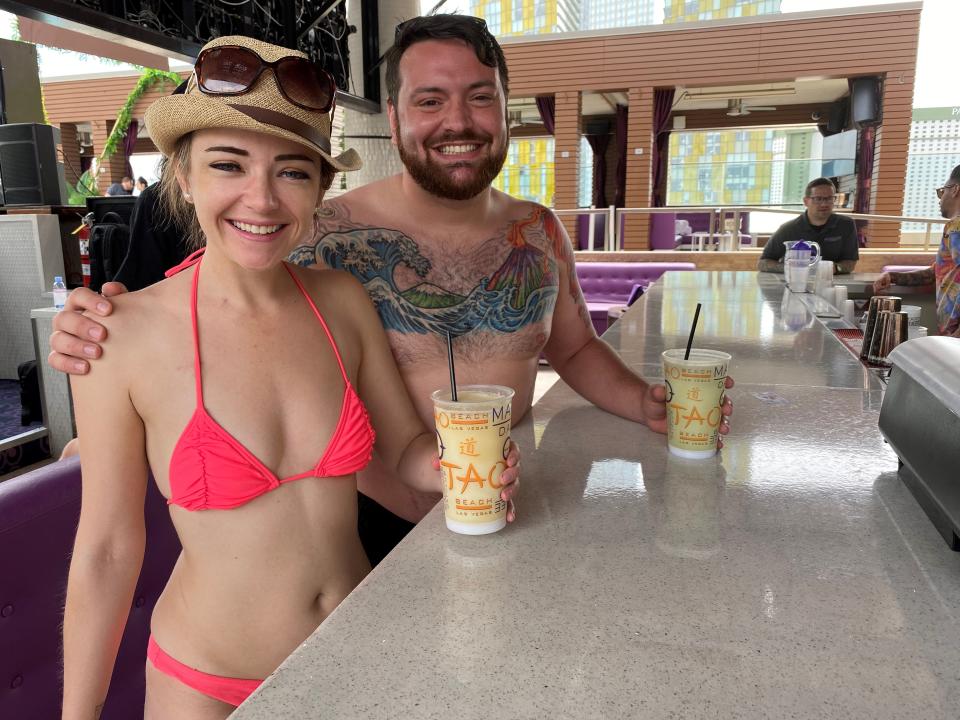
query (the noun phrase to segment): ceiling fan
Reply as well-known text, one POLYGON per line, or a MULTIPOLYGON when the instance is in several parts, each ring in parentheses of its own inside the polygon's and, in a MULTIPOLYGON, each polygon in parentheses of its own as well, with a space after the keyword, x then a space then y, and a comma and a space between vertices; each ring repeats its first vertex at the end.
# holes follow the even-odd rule
POLYGON ((727 100, 728 104, 726 115, 734 117, 743 116, 747 115, 754 111, 772 111, 778 109, 773 106, 745 106, 743 99, 732 99, 727 100))

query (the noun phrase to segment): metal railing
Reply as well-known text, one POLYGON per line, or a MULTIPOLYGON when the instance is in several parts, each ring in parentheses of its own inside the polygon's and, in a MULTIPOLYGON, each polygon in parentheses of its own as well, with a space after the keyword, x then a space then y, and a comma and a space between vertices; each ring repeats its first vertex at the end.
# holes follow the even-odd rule
MULTIPOLYGON (((587 208, 554 210, 556 215, 561 216, 600 215, 605 217, 604 225, 605 229, 602 251, 615 251, 620 249, 620 241, 619 232, 622 218, 627 215, 670 213, 709 213, 709 226, 708 233, 711 238, 723 235, 730 219, 729 227, 739 232, 742 213, 756 212, 775 213, 795 216, 803 211, 778 207, 750 206, 725 207, 721 206, 682 206, 634 208, 617 208, 610 206, 606 208, 587 208)), ((923 251, 930 250, 932 229, 934 225, 943 226, 948 221, 942 218, 932 218, 856 213, 841 208, 834 212, 854 219, 875 222, 916 223, 925 225, 923 251)), ((594 223, 590 221, 586 248, 591 251, 596 250, 594 223)), ((902 240, 898 247, 902 249, 913 247, 903 245, 902 240)), ((733 245, 739 249, 739 244, 733 245)))

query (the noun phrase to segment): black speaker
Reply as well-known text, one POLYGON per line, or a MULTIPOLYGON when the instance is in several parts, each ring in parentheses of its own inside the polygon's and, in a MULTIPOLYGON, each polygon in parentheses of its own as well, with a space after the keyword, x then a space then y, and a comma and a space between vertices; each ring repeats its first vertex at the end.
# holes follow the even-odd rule
POLYGON ((0 124, 0 181, 4 205, 61 205, 63 200, 61 191, 60 172, 57 161, 56 147, 60 140, 59 129, 49 125, 33 123, 0 124))
POLYGON ((92 196, 86 198, 86 206, 88 211, 94 213, 94 224, 104 222, 104 217, 108 212, 117 213, 126 224, 130 225, 133 210, 138 198, 131 195, 120 195, 116 196, 92 196))
POLYGON ((880 123, 881 109, 881 79, 872 75, 871 77, 862 77, 853 79, 850 84, 851 106, 851 114, 853 123, 859 128, 880 123))
POLYGON ((841 98, 830 105, 827 115, 826 123, 818 125, 819 132, 824 136, 831 136, 843 132, 846 128, 847 124, 849 104, 847 98, 841 98))

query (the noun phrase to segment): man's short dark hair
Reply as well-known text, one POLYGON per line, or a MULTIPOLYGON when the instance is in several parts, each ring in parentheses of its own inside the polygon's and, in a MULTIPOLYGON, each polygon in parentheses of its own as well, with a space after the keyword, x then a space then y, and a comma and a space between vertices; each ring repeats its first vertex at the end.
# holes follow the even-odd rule
POLYGON ((960 164, 959 166, 954 167, 949 177, 948 182, 953 183, 960 185, 960 164))
POLYGON ((508 74, 505 58, 502 49, 482 19, 473 16, 450 14, 438 14, 427 16, 419 16, 406 21, 397 26, 395 42, 385 54, 387 91, 390 100, 396 107, 400 86, 399 63, 404 52, 416 43, 431 40, 460 40, 472 47, 478 60, 483 64, 497 69, 504 94, 508 96, 508 74))
POLYGON ((124 183, 128 182, 132 184, 134 183, 134 181, 132 177, 128 176, 123 176, 120 183, 124 183))
POLYGON ((826 186, 830 188, 832 192, 836 192, 836 187, 833 182, 833 181, 825 177, 819 177, 809 182, 806 186, 804 194, 804 197, 810 197, 812 194, 812 190, 817 187, 826 186))

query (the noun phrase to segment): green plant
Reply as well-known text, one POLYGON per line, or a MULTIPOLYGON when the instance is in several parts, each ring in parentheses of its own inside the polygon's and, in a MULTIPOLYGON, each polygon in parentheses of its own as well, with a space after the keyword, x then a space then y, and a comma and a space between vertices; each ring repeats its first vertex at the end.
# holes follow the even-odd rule
POLYGON ((136 85, 128 96, 124 104, 118 112, 114 125, 99 155, 97 164, 98 168, 102 168, 104 163, 116 151, 123 139, 132 120, 132 111, 139 99, 154 85, 159 82, 169 82, 176 86, 181 82, 181 77, 175 72, 152 69, 144 69, 136 85))
MULTIPOLYGON (((97 175, 101 173, 105 163, 119 148, 133 118, 133 109, 141 97, 155 84, 166 82, 178 85, 182 78, 175 72, 152 69, 145 69, 118 112, 114 125, 96 161, 97 175)), ((69 204, 85 204, 85 198, 99 194, 97 177, 86 170, 81 176, 75 187, 71 188, 69 200, 69 204)))

